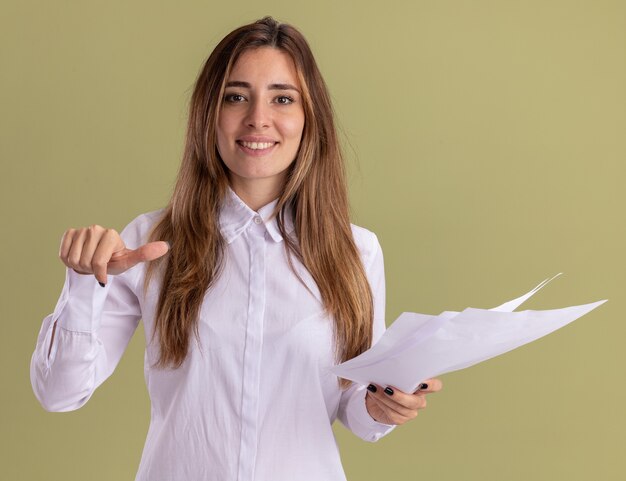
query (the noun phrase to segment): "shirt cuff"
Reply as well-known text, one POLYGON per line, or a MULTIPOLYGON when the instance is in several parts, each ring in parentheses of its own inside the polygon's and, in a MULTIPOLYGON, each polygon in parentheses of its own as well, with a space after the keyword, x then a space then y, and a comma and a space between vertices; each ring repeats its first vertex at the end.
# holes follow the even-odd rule
POLYGON ((66 266, 66 275, 63 288, 53 314, 53 320, 57 320, 59 326, 69 331, 93 333, 98 330, 107 294, 112 280, 112 276, 107 276, 106 287, 102 288, 93 274, 85 275, 79 274, 72 269, 66 266))
POLYGON ((368 392, 364 385, 357 391, 358 395, 355 396, 355 400, 356 404, 350 412, 353 418, 351 422, 355 422, 360 426, 364 432, 370 433, 367 440, 374 442, 391 432, 398 425, 381 423, 377 421, 371 416, 367 410, 365 398, 368 392))

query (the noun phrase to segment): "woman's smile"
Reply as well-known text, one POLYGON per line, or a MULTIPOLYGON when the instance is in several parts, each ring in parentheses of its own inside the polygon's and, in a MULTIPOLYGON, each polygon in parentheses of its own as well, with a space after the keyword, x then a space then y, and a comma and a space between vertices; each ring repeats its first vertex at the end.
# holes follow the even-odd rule
POLYGON ((257 156, 261 156, 266 155, 274 151, 274 149, 279 143, 275 140, 264 137, 254 136, 248 136, 238 139, 236 142, 242 151, 248 155, 257 156))

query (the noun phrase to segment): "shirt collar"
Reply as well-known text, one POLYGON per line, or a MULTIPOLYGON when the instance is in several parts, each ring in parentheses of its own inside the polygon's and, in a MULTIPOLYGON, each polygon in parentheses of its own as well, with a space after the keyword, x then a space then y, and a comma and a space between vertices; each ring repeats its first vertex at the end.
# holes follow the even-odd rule
MULTIPOLYGON (((252 210, 233 190, 229 185, 226 196, 221 205, 219 222, 221 231, 228 245, 232 242, 253 222, 255 217, 260 216, 265 224, 267 231, 275 242, 279 242, 283 240, 278 227, 277 218, 268 221, 278 201, 278 198, 263 206, 256 211, 252 210)), ((284 222, 287 233, 291 233, 294 229, 293 222, 293 214, 292 207, 287 206, 284 222)))

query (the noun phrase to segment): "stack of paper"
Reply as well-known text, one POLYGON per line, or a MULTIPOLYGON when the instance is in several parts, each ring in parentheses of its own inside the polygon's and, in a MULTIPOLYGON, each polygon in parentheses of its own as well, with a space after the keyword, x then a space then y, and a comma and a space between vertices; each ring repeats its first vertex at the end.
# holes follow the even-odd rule
POLYGON ((414 392, 422 381, 446 373, 465 368, 502 354, 553 332, 603 304, 606 300, 558 309, 512 312, 520 305, 559 274, 552 278, 545 280, 527 294, 491 309, 468 308, 460 312, 446 311, 436 316, 407 312, 402 313, 385 332, 376 344, 360 355, 329 369, 338 376, 362 384, 374 383, 384 386, 393 386, 405 392, 414 392))

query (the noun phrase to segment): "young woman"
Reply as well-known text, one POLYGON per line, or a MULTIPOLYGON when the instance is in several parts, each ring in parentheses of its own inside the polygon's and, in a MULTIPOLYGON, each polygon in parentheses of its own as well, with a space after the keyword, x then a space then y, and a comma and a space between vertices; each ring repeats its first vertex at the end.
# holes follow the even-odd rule
POLYGON ((336 378, 327 368, 366 351, 385 331, 385 284, 382 249, 375 234, 350 223, 345 173, 327 89, 305 38, 294 28, 268 17, 228 33, 210 55, 196 82, 191 102, 185 150, 173 196, 165 208, 137 216, 120 233, 97 225, 65 231, 58 254, 66 267, 66 281, 54 312, 44 319, 31 364, 31 379, 35 395, 47 411, 71 411, 85 404, 99 385, 112 374, 138 324, 143 319, 146 336, 145 377, 152 405, 149 431, 136 480, 273 480, 345 480, 331 425, 336 418, 361 439, 374 442, 414 416, 426 405, 425 394, 442 388, 439 379, 428 380, 417 393, 405 393, 391 386, 361 386, 336 378))

